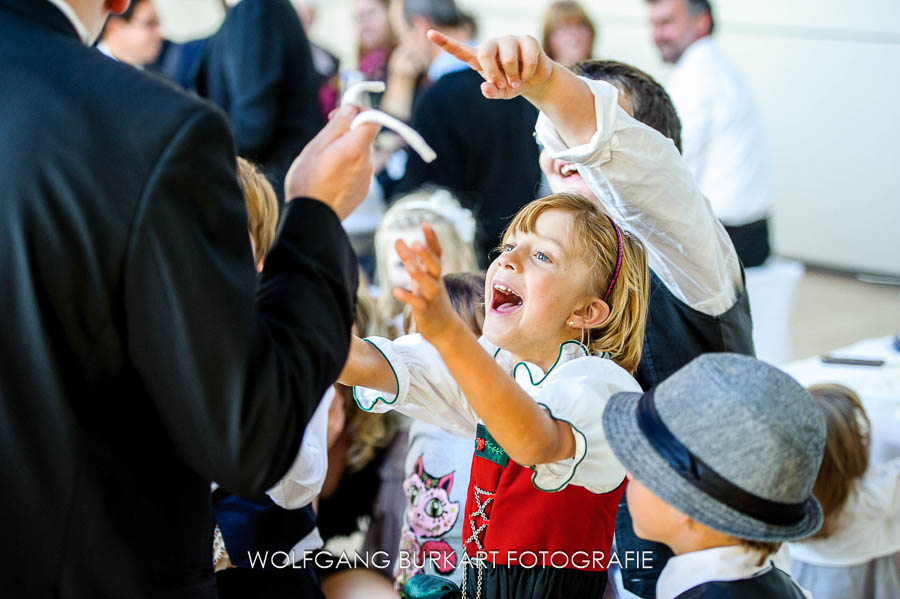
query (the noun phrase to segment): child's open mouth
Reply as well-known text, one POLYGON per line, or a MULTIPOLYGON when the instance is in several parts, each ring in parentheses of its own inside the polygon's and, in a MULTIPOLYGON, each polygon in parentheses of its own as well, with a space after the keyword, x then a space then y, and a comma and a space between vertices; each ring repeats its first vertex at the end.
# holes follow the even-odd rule
POLYGON ((498 283, 493 285, 493 290, 491 302, 491 309, 496 312, 503 314, 512 312, 523 306, 523 300, 516 292, 502 284, 498 283))
POLYGON ((579 174, 576 165, 572 163, 564 163, 558 170, 559 175, 563 178, 567 178, 579 174))

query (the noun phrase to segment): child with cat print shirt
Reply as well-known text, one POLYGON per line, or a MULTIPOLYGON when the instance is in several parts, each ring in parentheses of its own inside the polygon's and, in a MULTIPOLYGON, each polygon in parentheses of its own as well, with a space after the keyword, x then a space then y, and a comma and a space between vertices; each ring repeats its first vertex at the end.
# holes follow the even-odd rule
MULTIPOLYGON (((464 567, 462 553, 464 525, 463 510, 469 483, 469 471, 473 454, 472 438, 455 436, 436 425, 420 420, 413 420, 409 430, 409 445, 405 467, 407 475, 403 485, 407 503, 400 544, 399 557, 394 572, 395 584, 401 593, 409 579, 418 574, 426 574, 444 577, 461 585, 464 567)), ((484 317, 484 273, 447 274, 443 278, 452 306, 476 336, 481 336, 484 317)), ((407 326, 406 333, 414 333, 414 326, 407 326)), ((411 313, 404 320, 411 323, 411 313)))

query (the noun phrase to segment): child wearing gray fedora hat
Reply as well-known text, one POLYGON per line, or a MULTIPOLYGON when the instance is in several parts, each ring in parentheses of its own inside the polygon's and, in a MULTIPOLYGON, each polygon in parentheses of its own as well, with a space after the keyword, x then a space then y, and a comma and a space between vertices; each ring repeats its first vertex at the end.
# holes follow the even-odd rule
POLYGON ((806 390, 786 374, 759 360, 736 354, 703 354, 646 393, 618 393, 611 398, 603 414, 603 426, 612 450, 628 472, 627 501, 638 537, 667 544, 676 554, 664 567, 656 586, 656 599, 742 598, 797 599, 811 596, 767 560, 782 542, 807 538, 822 527, 823 509, 811 493, 825 448, 826 430, 823 414, 806 390))

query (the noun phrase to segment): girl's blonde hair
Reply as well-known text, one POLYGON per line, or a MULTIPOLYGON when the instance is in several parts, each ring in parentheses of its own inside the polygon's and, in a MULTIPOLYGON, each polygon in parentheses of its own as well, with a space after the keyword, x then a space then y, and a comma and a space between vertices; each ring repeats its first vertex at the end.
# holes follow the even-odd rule
POLYGON ((841 514, 857 480, 863 476, 868 468, 870 436, 870 423, 858 395, 844 386, 835 384, 818 384, 807 389, 825 413, 827 435, 824 455, 812 492, 821 505, 824 513, 823 526, 812 538, 827 538, 836 531, 841 514))
POLYGON ((277 197, 272 186, 256 165, 241 157, 237 157, 237 166, 238 182, 243 194, 248 215, 248 223, 250 235, 253 240, 255 253, 254 260, 258 263, 262 262, 274 241, 278 220, 278 204, 277 197))
POLYGON ((608 318, 598 327, 582 331, 582 341, 593 354, 605 353, 628 372, 633 373, 637 368, 641 356, 649 297, 649 273, 646 255, 643 244, 612 221, 595 203, 577 194, 561 193, 535 200, 526 205, 514 218, 505 231, 503 241, 515 232, 534 233, 539 215, 549 210, 562 210, 572 214, 570 235, 587 262, 591 274, 585 293, 602 298, 609 292, 606 302, 611 309, 608 318), (621 237, 622 256, 618 275, 610 290, 619 260, 619 241, 621 237))
POLYGON ((386 212, 376 232, 374 242, 376 258, 376 283, 380 289, 377 301, 377 311, 383 322, 388 323, 393 317, 402 312, 403 305, 395 299, 389 286, 389 263, 390 249, 399 232, 420 228, 424 222, 431 223, 442 249, 443 274, 473 271, 477 270, 474 247, 475 221, 470 211, 462 207, 458 201, 447 189, 428 187, 404 196, 395 202, 386 212))

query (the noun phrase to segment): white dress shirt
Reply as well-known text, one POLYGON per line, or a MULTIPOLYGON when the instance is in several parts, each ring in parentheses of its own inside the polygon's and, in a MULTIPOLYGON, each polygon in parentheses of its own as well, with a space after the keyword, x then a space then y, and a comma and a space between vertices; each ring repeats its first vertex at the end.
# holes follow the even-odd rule
MULTIPOLYGON (((767 572, 773 567, 768 559, 762 566, 758 565, 759 555, 757 551, 750 550, 740 545, 731 545, 677 555, 669 559, 662 571, 656 585, 656 599, 674 599, 683 593, 702 584, 715 581, 727 582, 746 579, 767 572)), ((812 599, 812 595, 803 589, 804 594, 808 599, 812 599)))
POLYGON ((789 545, 791 559, 818 566, 833 567, 846 567, 862 564, 877 558, 900 552, 900 457, 890 461, 870 468, 851 493, 841 514, 838 529, 826 539, 811 539, 789 545))
POLYGON ((694 309, 709 315, 719 315, 731 308, 743 286, 739 262, 731 240, 702 194, 673 142, 655 130, 631 117, 618 104, 618 89, 606 82, 582 78, 594 94, 597 130, 589 142, 569 149, 547 116, 541 113, 536 124, 537 139, 555 158, 576 164, 580 175, 602 205, 605 212, 644 243, 650 267, 676 297, 694 309))
POLYGON ((297 509, 308 505, 320 493, 327 472, 328 462, 328 449, 327 440, 329 411, 335 396, 334 388, 330 387, 323 397, 305 429, 300 450, 294 463, 282 479, 266 492, 274 503, 285 509, 297 509))
MULTIPOLYGON (((285 509, 298 509, 310 504, 321 491, 327 471, 328 463, 328 452, 327 439, 329 410, 335 397, 334 387, 330 387, 320 401, 318 406, 306 427, 298 455, 288 472, 266 493, 275 504, 285 509)), ((289 553, 294 564, 303 563, 306 552, 322 547, 324 543, 318 529, 314 529, 296 543, 289 553)), ((214 481, 211 485, 211 492, 219 487, 214 481)))
MULTIPOLYGON (((570 484, 584 487, 595 493, 606 493, 618 487, 624 479, 625 471, 612 452, 603 430, 601 414, 609 398, 617 392, 640 392, 640 387, 633 377, 611 360, 587 355, 583 345, 573 340, 562 345, 556 362, 546 373, 534 364, 514 361, 509 352, 502 350, 482 337, 478 342, 520 386, 555 419, 565 421, 572 427, 576 448, 574 457, 556 463, 535 465, 532 481, 542 491, 557 491, 570 484)), ((362 410, 380 413, 393 409, 412 417, 437 425, 456 435, 474 438, 479 419, 450 373, 436 349, 419 335, 408 335, 393 341, 377 337, 368 339, 387 359, 397 378, 398 394, 392 398, 377 390, 354 387, 354 396, 362 410)))
POLYGON ((693 43, 683 54, 672 71, 666 88, 681 118, 683 155, 701 190, 711 203, 716 216, 728 226, 745 225, 766 217, 771 209, 774 197, 773 181, 768 160, 767 145, 763 121, 749 86, 733 64, 726 57, 712 38, 707 36, 693 43))
POLYGON ((68 3, 63 0, 46 0, 58 8, 72 24, 84 44, 89 45, 94 41, 89 33, 87 28, 80 20, 77 16, 74 10, 68 3))

